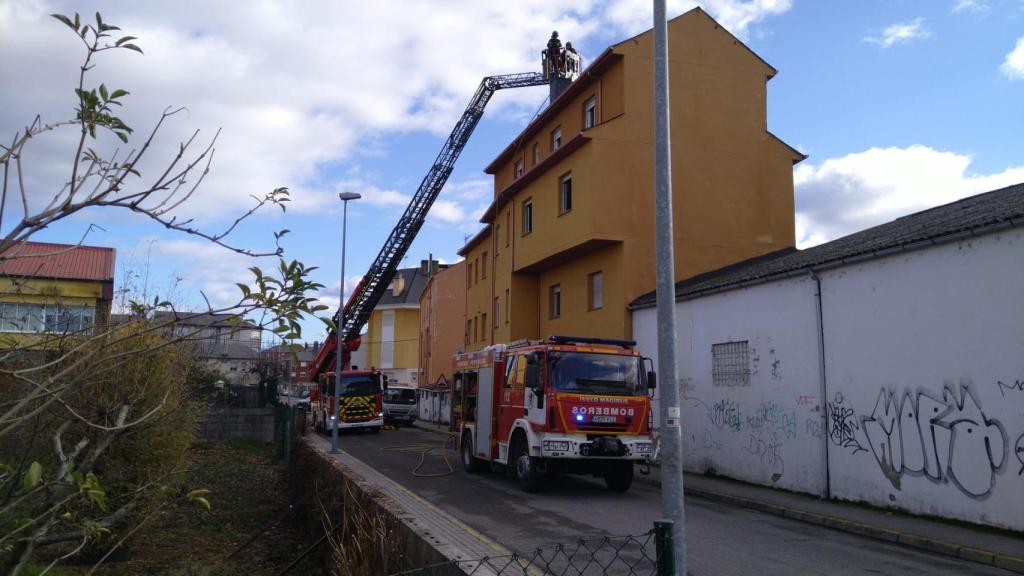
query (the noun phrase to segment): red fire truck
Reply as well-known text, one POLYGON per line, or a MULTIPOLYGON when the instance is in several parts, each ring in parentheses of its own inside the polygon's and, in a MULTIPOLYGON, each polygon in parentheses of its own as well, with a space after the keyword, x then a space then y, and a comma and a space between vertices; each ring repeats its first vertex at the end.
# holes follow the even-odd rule
POLYGON ((455 355, 453 362, 452 397, 452 423, 458 434, 458 446, 465 471, 475 473, 487 466, 506 469, 527 493, 540 489, 544 473, 590 474, 604 478, 610 490, 627 492, 633 480, 634 464, 648 461, 653 455, 651 406, 649 391, 657 384, 650 360, 640 356, 631 341, 553 336, 546 340, 489 346, 482 351, 455 355))
POLYGON ((320 374, 317 385, 310 394, 310 409, 313 415, 314 429, 319 432, 331 432, 337 414, 337 425, 339 429, 366 428, 373 432, 379 432, 383 424, 383 392, 387 387, 386 375, 376 370, 342 370, 340 400, 337 411, 334 410, 335 375, 334 371, 320 374))

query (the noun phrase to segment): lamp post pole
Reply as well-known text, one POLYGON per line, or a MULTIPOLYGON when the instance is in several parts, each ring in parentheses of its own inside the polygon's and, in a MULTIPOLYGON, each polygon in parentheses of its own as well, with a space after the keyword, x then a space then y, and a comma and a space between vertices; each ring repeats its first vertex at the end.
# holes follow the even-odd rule
POLYGON ((673 524, 671 532, 671 545, 676 576, 686 576, 685 521, 682 463, 682 436, 677 367, 677 337, 676 333, 673 211, 671 165, 668 35, 665 0, 653 0, 654 64, 654 130, 656 241, 656 273, 658 354, 660 421, 660 450, 662 462, 662 476, 661 493, 664 516, 673 524))
POLYGON ((338 197, 343 203, 341 263, 339 314, 339 319, 336 329, 336 337, 337 343, 335 363, 334 398, 332 420, 332 434, 331 453, 337 453, 338 432, 340 413, 341 378, 343 345, 344 335, 343 330, 345 322, 345 270, 346 248, 347 202, 361 198, 361 194, 350 192, 341 192, 338 197))

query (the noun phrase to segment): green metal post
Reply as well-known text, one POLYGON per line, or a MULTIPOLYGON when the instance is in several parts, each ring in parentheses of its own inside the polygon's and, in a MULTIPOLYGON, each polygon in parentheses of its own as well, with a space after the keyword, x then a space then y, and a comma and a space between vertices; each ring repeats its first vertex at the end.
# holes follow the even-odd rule
POLYGON ((673 530, 674 522, 670 520, 659 520, 654 522, 656 554, 657 576, 676 576, 676 565, 674 556, 673 537, 673 530))

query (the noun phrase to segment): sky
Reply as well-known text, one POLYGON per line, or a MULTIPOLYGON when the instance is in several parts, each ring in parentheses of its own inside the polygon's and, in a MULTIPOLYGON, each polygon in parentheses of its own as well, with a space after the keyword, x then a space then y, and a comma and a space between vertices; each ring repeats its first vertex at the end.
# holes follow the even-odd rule
MULTIPOLYGON (((47 123, 72 118, 78 72, 85 52, 77 36, 48 14, 101 11, 104 21, 135 37, 145 55, 125 50, 100 53, 85 83, 128 90, 121 116, 135 131, 126 146, 108 135, 92 144, 105 153, 140 147, 164 110, 182 109, 162 124, 135 186, 151 181, 197 130, 193 157, 216 136, 213 161, 197 192, 174 213, 213 233, 226 229, 260 197, 279 186, 292 193, 287 211, 263 209, 237 227, 226 241, 260 252, 274 249, 273 231, 291 230, 282 240, 286 257, 318 267, 311 277, 325 286, 316 296, 333 310, 339 303, 341 214, 338 191, 359 192, 363 198, 349 203, 345 283, 349 291, 371 264, 483 76, 540 70, 540 53, 553 29, 578 49, 586 65, 610 45, 651 28, 651 1, 466 0, 343 2, 286 1, 68 2, 0 0, 0 142, 8 142, 38 115, 47 123)), ((794 168, 798 247, 808 247, 936 205, 1024 181, 1024 0, 866 0, 845 3, 810 0, 669 0, 669 18, 699 5, 780 72, 768 83, 768 128, 809 157, 794 168)), ((37 234, 33 240, 114 246, 118 255, 115 289, 169 299, 181 308, 224 305, 238 298, 236 283, 251 281, 250 266, 273 267, 273 259, 251 259, 194 237, 174 233, 139 215, 109 208, 84 211, 37 234)), ((498 91, 402 265, 407 268, 430 256, 452 264, 465 240, 482 227, 478 220, 492 198, 492 181, 482 170, 546 103, 546 87, 498 91)), ((34 139, 21 156, 31 208, 44 205, 67 179, 75 152, 75 129, 66 127, 34 139)), ((20 202, 9 202, 0 232, 6 233, 22 213, 20 202)), ((323 325, 312 318, 304 324, 304 340, 323 339, 323 325)))

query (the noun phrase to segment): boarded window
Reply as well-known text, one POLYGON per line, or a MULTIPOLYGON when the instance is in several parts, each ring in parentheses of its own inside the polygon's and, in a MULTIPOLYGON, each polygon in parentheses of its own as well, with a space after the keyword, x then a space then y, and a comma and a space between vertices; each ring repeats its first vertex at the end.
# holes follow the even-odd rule
POLYGON ((712 371, 713 385, 730 387, 741 386, 750 386, 750 374, 751 376, 749 345, 748 341, 738 341, 712 344, 712 371))

